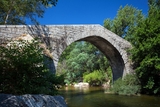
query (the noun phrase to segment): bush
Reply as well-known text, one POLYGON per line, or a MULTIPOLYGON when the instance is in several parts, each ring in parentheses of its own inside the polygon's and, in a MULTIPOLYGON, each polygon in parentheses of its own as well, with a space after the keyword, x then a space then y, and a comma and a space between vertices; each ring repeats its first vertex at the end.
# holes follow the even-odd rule
POLYGON ((17 42, 10 43, 10 45, 3 47, 5 46, 0 46, 0 93, 17 94, 28 94, 26 93, 33 94, 49 94, 53 95, 57 92, 56 91, 55 85, 60 84, 56 81, 58 81, 59 77, 56 77, 54 73, 53 75, 44 65, 44 56, 42 50, 44 50, 39 47, 39 43, 36 41, 29 42, 25 41, 15 41, 17 42))
POLYGON ((125 79, 120 78, 114 82, 112 89, 111 89, 114 93, 122 95, 134 95, 139 93, 140 91, 140 87, 139 82, 135 74, 128 74, 123 78, 125 79))
POLYGON ((91 85, 98 85, 96 86, 101 85, 103 85, 101 84, 105 81, 106 77, 105 73, 104 72, 99 70, 96 70, 91 73, 87 74, 85 74, 83 76, 83 81, 86 82, 87 82, 91 85))

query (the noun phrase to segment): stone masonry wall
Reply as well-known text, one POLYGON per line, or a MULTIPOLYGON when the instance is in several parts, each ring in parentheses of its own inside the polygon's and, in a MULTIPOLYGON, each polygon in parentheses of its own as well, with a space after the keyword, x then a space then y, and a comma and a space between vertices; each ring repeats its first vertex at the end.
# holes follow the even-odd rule
POLYGON ((0 44, 5 43, 5 42, 10 40, 23 34, 28 34, 34 37, 36 37, 41 38, 41 39, 50 49, 51 53, 52 53, 55 66, 56 68, 60 56, 67 46, 76 41, 81 41, 81 40, 90 42, 91 43, 100 49, 109 60, 112 68, 114 78, 112 79, 116 80, 116 79, 125 75, 132 72, 132 68, 130 58, 129 60, 129 55, 126 51, 131 48, 131 44, 127 41, 118 36, 112 32, 99 25, 51 25, 37 26, 11 25, 6 26, 1 24, 0 29, 0 44))

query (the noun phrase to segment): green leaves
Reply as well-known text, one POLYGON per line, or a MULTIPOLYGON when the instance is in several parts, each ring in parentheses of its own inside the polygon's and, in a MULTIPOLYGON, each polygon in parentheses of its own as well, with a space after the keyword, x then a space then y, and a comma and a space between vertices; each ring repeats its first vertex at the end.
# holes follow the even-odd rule
POLYGON ((138 23, 142 21, 144 17, 141 11, 131 6, 125 5, 127 6, 123 7, 121 6, 118 11, 117 14, 117 15, 113 20, 109 19, 106 19, 104 22, 104 27, 110 30, 115 33, 121 37, 125 38, 130 41, 131 41, 133 37, 132 36, 133 32, 134 34, 134 29, 137 25, 138 23))
POLYGON ((106 76, 104 71, 96 70, 91 73, 87 74, 85 74, 83 76, 83 81, 86 82, 87 82, 91 85, 98 85, 96 86, 100 85, 98 86, 102 85, 102 84, 107 77, 106 76))
POLYGON ((27 24, 27 22, 31 22, 35 24, 39 23, 38 22, 36 19, 36 17, 43 17, 43 15, 45 11, 46 7, 51 7, 52 5, 55 6, 57 4, 58 0, 1 0, 0 3, 1 4, 0 7, 0 24, 5 25, 3 24, 7 25, 12 24, 12 25, 27 24))
POLYGON ((43 4, 47 7, 51 7, 52 5, 55 6, 56 6, 56 5, 58 1, 59 0, 39 0, 42 1, 42 5, 43 4))
POLYGON ((122 95, 134 95, 140 93, 140 86, 137 76, 134 74, 128 74, 123 78, 124 79, 120 78, 114 82, 113 87, 111 89, 114 93, 122 95))
POLYGON ((34 41, 30 42, 26 41, 16 41, 12 42, 6 46, 0 46, 0 93, 20 94, 51 94, 51 95, 55 94, 56 90, 56 89, 55 85, 60 84, 59 81, 55 75, 50 73, 48 69, 44 66, 44 59, 43 50, 40 48, 39 43, 40 42, 34 41))
POLYGON ((145 93, 152 94, 159 94, 160 92, 160 70, 159 68, 160 64, 160 53, 159 49, 160 45, 160 23, 160 10, 156 5, 155 3, 151 3, 149 13, 148 11, 148 16, 145 20, 138 24, 138 26, 137 26, 134 34, 134 38, 132 42, 132 43, 134 47, 131 51, 132 57, 132 59, 134 62, 135 69, 141 82, 142 87, 142 91, 145 93))
MULTIPOLYGON (((82 78, 84 73, 88 71, 88 72, 92 72, 96 70, 101 70, 105 72, 108 71, 109 63, 105 56, 94 46, 91 44, 87 42, 81 41, 83 42, 77 42, 70 45, 72 46, 67 47, 67 48, 63 53, 60 59, 61 66, 59 67, 58 68, 58 72, 59 72, 63 71, 65 75, 66 73, 65 81, 68 83, 83 81, 83 79, 82 78), (62 71, 62 66, 64 67, 62 71)), ((111 75, 107 75, 110 76, 111 79, 111 75)), ((110 72, 112 72, 111 70, 110 72)))
MULTIPOLYGON (((104 22, 104 27, 105 27, 120 36, 132 43, 133 47, 130 52, 131 52, 132 61, 134 62, 134 66, 133 66, 139 79, 141 83, 142 91, 143 93, 152 94, 160 94, 160 43, 160 0, 149 0, 149 7, 148 16, 144 17, 144 16, 141 11, 131 6, 125 6, 124 8, 120 7, 118 11, 117 15, 113 20, 107 19, 104 22)), ((123 86, 122 90, 126 89, 123 86)))

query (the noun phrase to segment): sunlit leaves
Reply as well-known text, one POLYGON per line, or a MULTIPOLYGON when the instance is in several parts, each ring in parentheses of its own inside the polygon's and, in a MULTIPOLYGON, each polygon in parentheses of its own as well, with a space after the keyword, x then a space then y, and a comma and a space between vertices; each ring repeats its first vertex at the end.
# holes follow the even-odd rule
POLYGON ((58 0, 0 0, 0 24, 7 24, 5 25, 14 24, 16 25, 21 24, 27 24, 27 22, 31 22, 35 24, 38 24, 38 21, 35 19, 38 17, 43 17, 43 15, 45 11, 46 7, 51 7, 52 5, 54 6, 56 5, 58 0))
POLYGON ((148 16, 144 16, 141 11, 133 7, 128 5, 123 8, 121 6, 118 11, 117 15, 113 20, 107 19, 104 22, 104 27, 105 27, 120 36, 123 37, 133 44, 133 49, 130 51, 132 56, 132 59, 134 63, 134 67, 137 74, 141 82, 142 87, 142 91, 143 93, 152 94, 159 94, 160 92, 160 42, 160 0, 149 0, 149 7, 148 16))
POLYGON ((102 85, 103 82, 106 78, 105 72, 104 71, 96 70, 91 73, 83 75, 83 79, 85 79, 82 81, 87 82, 91 85, 102 85))
POLYGON ((41 3, 43 4, 47 7, 49 7, 53 5, 53 6, 57 6, 56 5, 58 1, 59 0, 38 0, 43 2, 41 3))
POLYGON ((133 32, 134 34, 134 30, 138 23, 142 21, 144 17, 141 11, 142 10, 139 10, 131 6, 125 5, 127 6, 123 7, 121 6, 118 11, 116 16, 113 20, 109 19, 106 19, 104 22, 104 27, 110 30, 115 33, 121 37, 125 38, 130 41, 131 41, 133 37, 132 36, 133 32))
POLYGON ((142 87, 143 92, 151 94, 159 94, 160 92, 160 68, 159 70, 160 62, 160 53, 159 49, 160 45, 160 19, 160 9, 154 4, 155 5, 150 4, 150 9, 148 13, 148 16, 145 20, 138 24, 134 34, 134 38, 132 42, 132 43, 134 47, 131 51, 132 55, 132 58, 134 62, 136 71, 141 81, 142 87))
MULTIPOLYGON (((66 80, 65 80, 67 83, 72 82, 84 81, 82 79, 83 73, 87 72, 93 72, 95 70, 101 70, 105 72, 106 72, 109 66, 109 63, 105 56, 95 47, 89 43, 82 41, 84 42, 77 42, 70 45, 63 53, 60 59, 60 63, 61 62, 65 61, 67 63, 65 63, 66 65, 63 71, 66 73, 66 80)), ((110 76, 109 74, 108 76, 110 76)))

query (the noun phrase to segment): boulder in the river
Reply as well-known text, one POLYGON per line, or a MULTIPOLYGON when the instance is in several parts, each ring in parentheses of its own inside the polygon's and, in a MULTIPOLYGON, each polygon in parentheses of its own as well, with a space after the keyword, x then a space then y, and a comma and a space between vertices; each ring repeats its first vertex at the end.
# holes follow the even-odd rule
POLYGON ((0 107, 67 107, 66 103, 63 97, 62 96, 58 96, 42 95, 34 95, 28 94, 19 96, 8 94, 0 94, 0 107))

